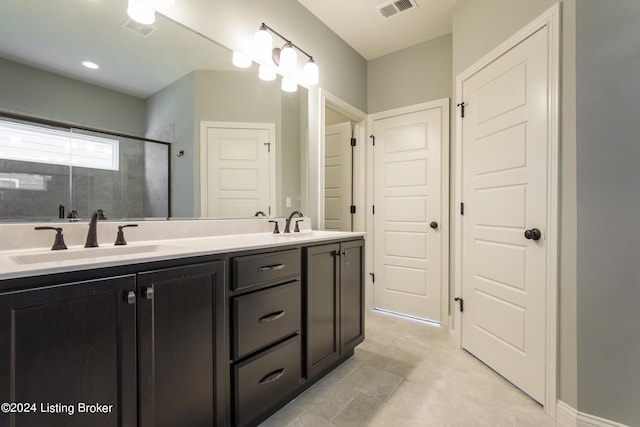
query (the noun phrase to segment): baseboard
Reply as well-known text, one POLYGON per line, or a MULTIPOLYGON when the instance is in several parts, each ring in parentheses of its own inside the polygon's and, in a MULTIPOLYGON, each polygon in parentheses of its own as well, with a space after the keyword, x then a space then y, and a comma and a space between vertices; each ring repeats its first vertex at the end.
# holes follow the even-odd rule
POLYGON ((629 426, 599 417, 584 413, 578 411, 569 405, 559 400, 556 407, 556 419, 557 423, 564 427, 629 427, 629 426))

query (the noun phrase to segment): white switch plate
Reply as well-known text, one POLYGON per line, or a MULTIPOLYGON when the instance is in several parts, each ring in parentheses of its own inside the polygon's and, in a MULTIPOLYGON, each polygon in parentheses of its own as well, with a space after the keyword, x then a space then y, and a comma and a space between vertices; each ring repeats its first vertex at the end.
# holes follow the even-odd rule
POLYGON ((291 208, 292 204, 291 206, 291 197, 286 197, 285 200, 285 204, 287 208, 291 208))

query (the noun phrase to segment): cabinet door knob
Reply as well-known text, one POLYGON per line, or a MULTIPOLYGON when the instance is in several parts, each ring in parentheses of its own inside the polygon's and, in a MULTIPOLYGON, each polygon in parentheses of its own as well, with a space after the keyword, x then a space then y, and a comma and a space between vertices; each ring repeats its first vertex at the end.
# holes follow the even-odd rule
POLYGON ((154 291, 153 287, 149 286, 151 287, 147 287, 145 291, 145 298, 148 300, 152 300, 154 296, 154 291))
POLYGON ((136 301, 136 295, 134 291, 128 291, 126 298, 127 303, 131 305, 135 303, 136 301))
POLYGON ((437 229, 438 227, 438 223, 434 221, 430 223, 430 227, 433 229, 437 229))

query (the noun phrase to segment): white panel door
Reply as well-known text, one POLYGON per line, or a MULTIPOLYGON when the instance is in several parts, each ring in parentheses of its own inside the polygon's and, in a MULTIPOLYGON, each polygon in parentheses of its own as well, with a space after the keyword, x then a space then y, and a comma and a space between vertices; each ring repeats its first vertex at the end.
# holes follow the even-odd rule
POLYGON ((375 275, 373 304, 376 308, 437 322, 441 322, 442 263, 441 252, 443 236, 438 225, 442 220, 442 186, 441 171, 443 136, 442 109, 438 107, 373 121, 373 133, 375 137, 374 156, 374 255, 375 275))
POLYGON ((325 127, 325 213, 324 230, 351 231, 351 217, 350 210, 351 202, 352 180, 351 162, 352 154, 351 141, 352 131, 350 122, 336 124, 325 127))
POLYGON ((464 214, 462 218, 462 296, 464 303, 462 318, 462 346, 539 402, 544 402, 545 384, 546 254, 545 233, 547 218, 547 151, 549 147, 548 126, 548 35, 545 27, 463 82, 464 116, 462 120, 462 164, 464 214), (525 230, 541 230, 541 239, 525 238, 525 230))
POLYGON ((271 184, 270 156, 274 144, 270 144, 268 129, 252 129, 207 127, 207 216, 211 217, 230 218, 253 216, 257 211, 262 211, 269 216, 271 184))

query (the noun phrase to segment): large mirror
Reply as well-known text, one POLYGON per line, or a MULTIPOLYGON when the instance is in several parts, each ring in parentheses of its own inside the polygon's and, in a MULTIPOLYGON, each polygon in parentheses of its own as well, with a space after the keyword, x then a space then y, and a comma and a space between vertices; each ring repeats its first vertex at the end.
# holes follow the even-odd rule
MULTIPOLYGON (((134 144, 149 144, 143 138, 168 143, 168 190, 170 201, 166 206, 167 217, 249 217, 260 211, 271 216, 282 216, 295 209, 304 211, 308 106, 307 91, 301 87, 294 93, 281 92, 279 81, 265 82, 258 78, 256 69, 240 70, 231 65, 231 51, 215 42, 159 14, 152 25, 144 26, 129 20, 126 13, 127 0, 66 0, 59 2, 44 0, 3 0, 0 4, 0 115, 63 123, 92 135, 97 131, 130 136, 134 144), (268 152, 268 160, 251 161, 255 154, 259 146, 268 152), (100 68, 91 69, 81 66, 84 60, 94 61, 100 68)), ((90 192, 70 190, 75 196, 68 209, 77 209, 82 218, 99 207, 100 198, 90 192)), ((147 158, 138 164, 128 157, 131 170, 165 162, 160 154, 155 160, 147 158)), ((159 171, 137 172, 150 181, 166 179, 159 171)), ((50 216, 26 211, 23 216, 41 221, 50 216)), ((57 220, 57 202, 52 200, 51 220, 57 220)), ((129 219, 129 214, 115 214, 108 219, 129 219)), ((128 178, 121 178, 119 186, 126 191, 128 178)), ((11 188, 0 188, 0 198, 4 197, 11 188)))

